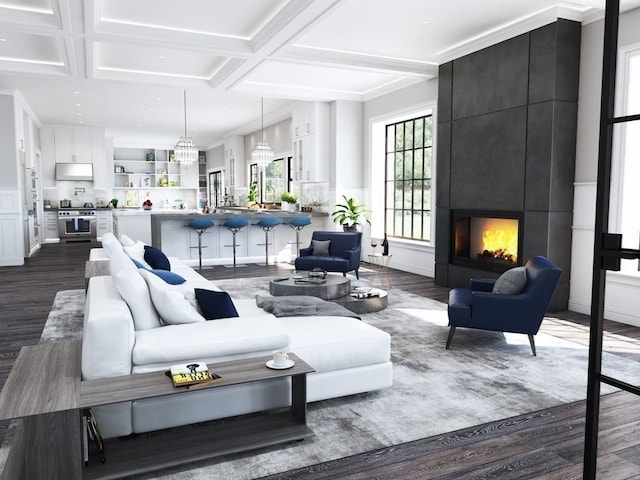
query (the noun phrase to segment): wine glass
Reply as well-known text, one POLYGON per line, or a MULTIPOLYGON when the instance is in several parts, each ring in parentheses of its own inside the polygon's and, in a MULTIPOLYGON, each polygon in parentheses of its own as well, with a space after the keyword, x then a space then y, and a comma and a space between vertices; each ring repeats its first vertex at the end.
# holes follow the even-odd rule
POLYGON ((378 244, 377 239, 373 238, 371 238, 371 242, 370 243, 373 250, 374 255, 375 254, 375 250, 378 244))

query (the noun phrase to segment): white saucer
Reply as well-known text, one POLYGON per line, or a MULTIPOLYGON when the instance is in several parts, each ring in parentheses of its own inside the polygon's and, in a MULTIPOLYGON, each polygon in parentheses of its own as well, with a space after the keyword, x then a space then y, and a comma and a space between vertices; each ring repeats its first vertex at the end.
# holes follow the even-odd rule
POLYGON ((266 362, 266 366, 269 368, 278 370, 283 369, 287 369, 292 367, 296 364, 293 360, 287 359, 286 364, 282 366, 278 366, 274 365, 273 360, 270 360, 266 362))

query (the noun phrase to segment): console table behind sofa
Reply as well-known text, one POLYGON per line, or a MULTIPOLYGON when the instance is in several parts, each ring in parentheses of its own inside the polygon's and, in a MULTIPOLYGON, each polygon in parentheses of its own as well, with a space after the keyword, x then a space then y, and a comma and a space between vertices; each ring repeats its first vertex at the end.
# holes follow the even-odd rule
POLYGON ((204 459, 310 437, 314 434, 306 424, 306 374, 315 371, 297 356, 290 354, 297 364, 289 370, 269 370, 264 365, 268 358, 253 358, 216 364, 209 367, 223 377, 208 389, 291 376, 291 409, 289 413, 244 418, 209 428, 177 428, 159 435, 106 442, 107 463, 93 462, 86 469, 82 467, 81 410, 87 407, 166 395, 189 394, 189 389, 175 389, 162 371, 87 381, 80 381, 80 341, 48 343, 22 348, 0 395, 0 420, 23 418, 22 438, 16 439, 2 473, 5 479, 20 478, 30 479, 55 478, 68 480, 102 478, 118 478, 204 459))

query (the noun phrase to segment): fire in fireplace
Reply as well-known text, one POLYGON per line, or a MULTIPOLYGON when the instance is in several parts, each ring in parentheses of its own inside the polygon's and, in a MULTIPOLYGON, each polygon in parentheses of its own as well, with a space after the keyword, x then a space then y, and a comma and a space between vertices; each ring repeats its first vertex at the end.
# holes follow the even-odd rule
POLYGON ((520 264, 521 252, 522 213, 506 212, 466 211, 453 211, 453 233, 452 237, 453 245, 452 250, 453 254, 452 263, 500 271, 520 264))

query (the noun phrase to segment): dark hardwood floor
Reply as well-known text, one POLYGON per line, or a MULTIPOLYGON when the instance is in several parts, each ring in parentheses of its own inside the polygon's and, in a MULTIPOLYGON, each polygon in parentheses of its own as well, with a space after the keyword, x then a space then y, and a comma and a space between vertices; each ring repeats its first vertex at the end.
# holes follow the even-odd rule
MULTIPOLYGON (((584 402, 576 402, 549 409, 366 453, 274 476, 268 479, 402 479, 417 478, 440 479, 582 479, 582 447, 584 428, 584 402)), ((91 248, 100 246, 95 242, 44 245, 37 254, 20 267, 0 267, 0 304, 2 308, 0 347, 0 386, 3 385, 21 346, 37 343, 57 291, 84 288, 84 266, 91 248)), ((598 479, 640 479, 640 398, 633 395, 621 392, 602 396, 598 479)), ((605 322, 605 349, 640 362, 640 329, 613 322, 605 322)), ((555 312, 543 324, 544 332, 587 345, 589 317, 571 312, 555 312)), ((449 289, 436 286, 431 278, 389 269, 388 278, 393 287, 441 301, 446 302, 449 289)), ((252 265, 236 269, 217 267, 203 270, 202 274, 210 280, 286 274, 291 265, 280 264, 267 267, 252 265)), ((4 439, 7 422, 0 422, 0 442, 4 439)), ((372 275, 371 269, 363 268, 361 275, 365 279, 372 275)))

